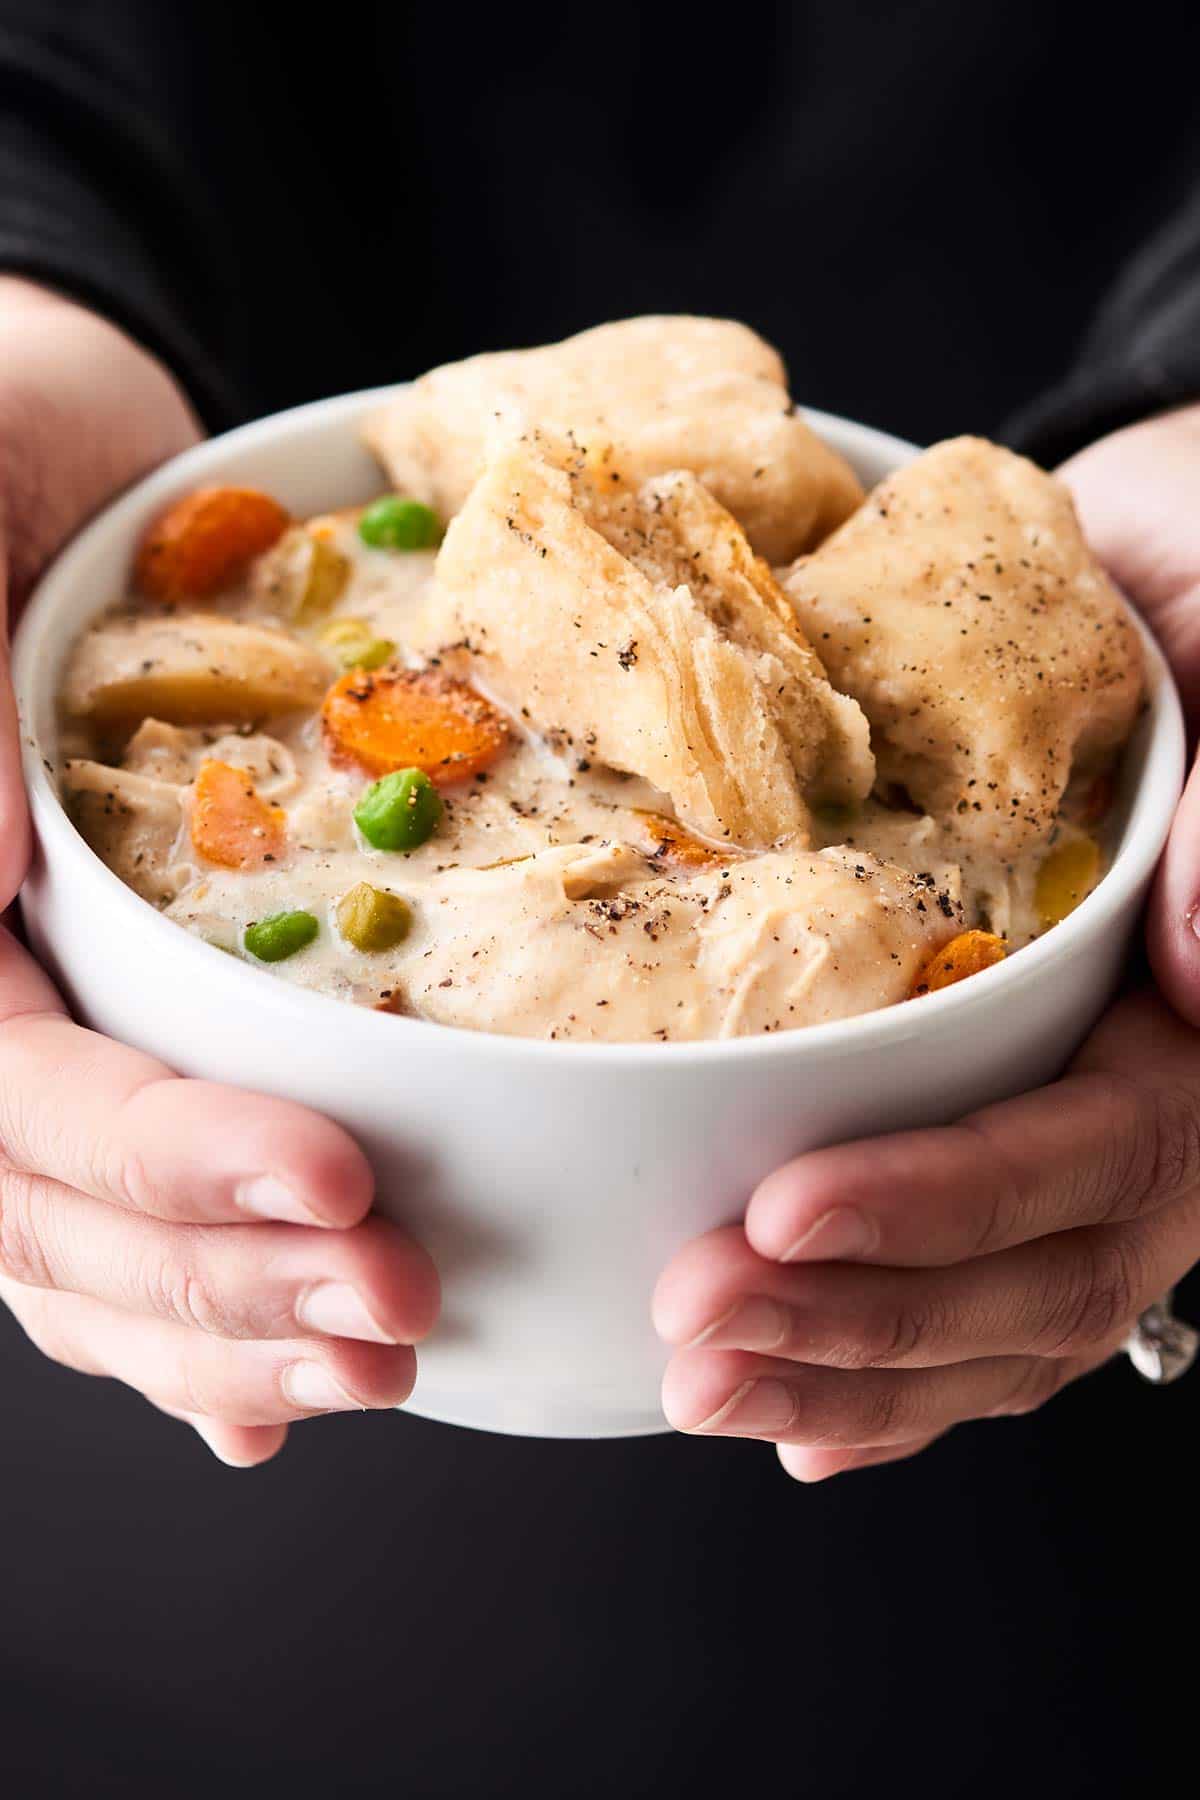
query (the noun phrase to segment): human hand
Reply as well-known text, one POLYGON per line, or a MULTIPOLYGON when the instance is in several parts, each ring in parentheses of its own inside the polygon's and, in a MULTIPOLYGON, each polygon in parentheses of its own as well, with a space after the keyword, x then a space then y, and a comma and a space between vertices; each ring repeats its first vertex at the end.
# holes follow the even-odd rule
MULTIPOLYGON (((413 1344, 431 1328, 438 1306, 437 1277, 426 1255, 386 1221, 369 1216, 373 1182, 366 1159, 344 1131, 295 1104, 176 1076, 153 1059, 72 1024, 50 983, 10 933, 0 930, 0 1296, 44 1353, 80 1371, 115 1376, 196 1428, 218 1457, 242 1467, 261 1462, 281 1448, 290 1421, 337 1409, 393 1406, 408 1396, 415 1375, 413 1344)), ((196 439, 198 429, 179 391, 161 366, 98 317, 22 282, 0 279, 0 585, 18 605, 46 558, 98 506, 153 465, 196 439)), ((29 848, 7 657, 0 669, 0 908, 9 905, 22 878, 29 848)))
MULTIPOLYGON (((710 1233, 682 1249, 661 1277, 653 1303, 656 1329, 675 1350, 663 1385, 666 1416, 683 1431, 773 1440, 787 1472, 804 1481, 913 1455, 958 1421, 1029 1411, 1116 1353, 1140 1313, 1200 1259, 1200 1047, 1193 1030, 1200 1016, 1200 775, 1192 774, 1156 884, 1147 926, 1155 975, 1179 1017, 1152 991, 1124 999, 1099 1023, 1062 1080, 1037 1093, 985 1110, 947 1129, 905 1133, 810 1153, 767 1177, 751 1198, 744 1225, 710 1233)), ((1197 406, 1102 439, 1063 468, 1094 549, 1153 626, 1170 659, 1194 730, 1200 719, 1200 413, 1197 406)))

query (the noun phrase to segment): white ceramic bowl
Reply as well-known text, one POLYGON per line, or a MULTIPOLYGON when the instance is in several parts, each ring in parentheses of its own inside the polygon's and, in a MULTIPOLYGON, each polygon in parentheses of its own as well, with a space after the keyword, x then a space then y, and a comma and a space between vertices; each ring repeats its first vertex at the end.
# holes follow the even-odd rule
MULTIPOLYGON (((227 480, 266 488, 300 515, 368 499, 381 481, 355 430, 380 391, 312 404, 243 428, 188 452, 123 496, 69 545, 42 582, 19 631, 14 666, 36 835, 35 861, 21 898, 30 939, 84 1020, 187 1073, 289 1096, 338 1119, 366 1148, 377 1172, 380 1209, 406 1223, 438 1259, 445 1290, 444 1318, 421 1355, 411 1410, 433 1418, 499 1431, 545 1436, 626 1436, 664 1430, 658 1390, 666 1355, 649 1326, 649 1296, 664 1261, 692 1235, 738 1218, 757 1179, 789 1156, 839 1139, 938 1122, 1044 1082, 1058 1072, 1110 996, 1181 786, 1185 740, 1176 694, 1159 652, 1147 638, 1151 704, 1123 766, 1119 847, 1110 873, 1077 911, 1045 938, 965 984, 887 1011, 787 1034, 723 1042, 618 1046, 551 1043, 470 1032, 371 1012, 298 989, 204 945, 141 901, 102 864, 68 823, 45 765, 55 758, 54 692, 65 652, 80 627, 122 590, 138 536, 164 505, 197 485, 227 480)), ((911 445, 833 417, 812 414, 814 424, 870 484, 915 454, 911 445)))

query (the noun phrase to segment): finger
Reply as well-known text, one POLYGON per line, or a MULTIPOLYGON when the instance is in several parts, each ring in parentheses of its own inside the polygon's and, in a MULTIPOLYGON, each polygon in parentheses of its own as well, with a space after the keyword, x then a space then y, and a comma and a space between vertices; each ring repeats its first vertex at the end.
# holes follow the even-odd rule
POLYGON ((232 1468, 251 1468, 270 1460, 285 1444, 289 1429, 286 1425, 251 1427, 230 1425, 222 1421, 184 1412, 164 1405, 154 1409, 192 1428, 216 1458, 232 1468))
POLYGON ((3 629, 5 611, 4 572, 0 565, 0 913, 10 904, 24 879, 30 852, 30 834, 19 746, 19 728, 10 677, 7 635, 3 629))
POLYGON ((1147 940, 1152 969, 1165 996, 1177 1013, 1193 1028, 1200 1027, 1200 764, 1196 764, 1188 780, 1154 884, 1147 920, 1147 940))
POLYGON ((321 1231, 283 1224, 195 1227, 136 1217, 40 1178, 0 1174, 0 1272, 24 1285, 89 1296, 126 1310, 236 1339, 290 1338, 307 1332, 385 1343, 415 1343, 432 1329, 439 1303, 438 1278, 428 1255, 391 1222, 374 1216, 348 1231, 321 1231))
POLYGON ((838 1368, 920 1368, 1000 1355, 1076 1356, 1121 1341, 1140 1311, 1176 1283, 1193 1261, 1200 1224, 1200 1193, 1152 1219, 1122 1226, 1073 1231, 955 1266, 925 1270, 849 1264, 779 1265, 758 1257, 737 1227, 713 1233, 685 1247, 661 1277, 653 1305, 654 1324, 666 1342, 679 1346, 745 1350, 838 1368))
POLYGON ((694 1434, 760 1438, 779 1443, 837 1448, 886 1448, 938 1433, 965 1419, 1027 1413, 1042 1405, 1067 1382, 1097 1364, 1095 1359, 1080 1360, 1004 1357, 917 1371, 869 1370, 857 1372, 795 1365, 773 1358, 703 1348, 676 1352, 663 1379, 663 1409, 674 1428, 694 1434))
POLYGON ((201 1081, 179 1079, 157 1060, 75 1025, 61 1014, 56 996, 35 964, 7 933, 0 937, 0 1166, 39 1174, 113 1204, 165 1218, 201 1222, 263 1217, 341 1228, 361 1220, 371 1205, 373 1182, 367 1159, 348 1135, 333 1123, 292 1102, 201 1081))
MULTIPOLYGON (((1159 1008, 1160 1055, 1175 1071, 1170 1083, 1116 1076, 1092 1067, 1030 1095, 988 1108, 946 1128, 903 1133, 813 1152, 770 1174, 751 1197, 746 1219, 747 1238, 762 1256, 784 1262, 850 1260, 904 1266, 946 1265, 1081 1226, 1131 1219, 1165 1206, 1200 1182, 1200 1055, 1190 1033, 1159 1008)), ((1128 1066, 1143 1073, 1128 1045, 1128 1066)))
POLYGON ((389 1409, 405 1402, 412 1389, 416 1367, 413 1349, 340 1340, 237 1343, 158 1321, 139 1318, 97 1301, 76 1295, 52 1295, 4 1282, 2 1295, 36 1346, 51 1359, 84 1373, 110 1376, 130 1386, 163 1410, 222 1421, 226 1426, 269 1427, 335 1411, 389 1409))
POLYGON ((246 1427, 229 1424, 222 1420, 210 1420, 193 1415, 188 1421, 218 1460, 233 1468, 246 1469, 259 1466, 271 1459, 284 1447, 288 1433, 287 1425, 246 1427))
POLYGON ((809 1485, 843 1472, 909 1459, 937 1440, 937 1435, 932 1435, 894 1446, 849 1450, 815 1449, 800 1445, 781 1445, 776 1448, 781 1467, 794 1479, 809 1485))

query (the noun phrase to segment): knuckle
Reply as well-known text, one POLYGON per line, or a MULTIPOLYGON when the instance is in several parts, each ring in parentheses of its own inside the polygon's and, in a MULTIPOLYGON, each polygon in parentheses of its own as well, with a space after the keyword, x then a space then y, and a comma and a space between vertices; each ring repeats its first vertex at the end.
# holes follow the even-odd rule
POLYGON ((1081 1274, 1077 1267, 1057 1308, 1050 1314, 1048 1335, 1050 1353, 1057 1355, 1091 1349, 1111 1341, 1136 1311, 1137 1284, 1128 1248, 1121 1243, 1084 1239, 1078 1249, 1084 1260, 1081 1274))
POLYGON ((996 1133, 988 1128, 983 1119, 968 1118, 960 1122, 960 1128, 972 1135, 971 1149, 976 1161, 981 1147, 989 1175, 984 1187, 983 1203, 969 1230, 968 1258, 983 1257, 1004 1246, 1035 1210, 1036 1198, 1031 1185, 1007 1157, 996 1133))
POLYGON ((878 1367, 885 1368, 909 1361, 929 1342, 932 1334, 929 1319, 915 1308, 903 1305, 888 1312, 864 1343, 854 1346, 853 1366, 864 1368, 878 1367))
MULTIPOLYGON (((847 1347, 847 1366, 858 1368, 920 1366, 935 1356, 952 1335, 952 1320, 946 1306, 937 1294, 926 1291, 891 1303, 859 1340, 847 1347)), ((910 1277, 903 1286, 917 1286, 910 1277)))
POLYGON ((31 1178, 18 1171, 6 1171, 0 1177, 0 1272, 23 1285, 42 1288, 53 1286, 50 1263, 35 1223, 34 1183, 31 1178))
POLYGON ((1109 1112, 1114 1140, 1107 1176, 1113 1200, 1108 1216, 1113 1221, 1135 1217, 1144 1210, 1200 1185, 1200 1107, 1193 1092, 1173 1084, 1135 1085, 1112 1078, 1111 1087, 1113 1104, 1109 1112))
POLYGON ((104 1158, 105 1165, 96 1172, 103 1191, 122 1196, 127 1205, 138 1211, 154 1214, 160 1211, 155 1190, 142 1155, 131 1147, 119 1146, 108 1151, 104 1158))
POLYGON ((885 1443, 901 1432, 905 1407, 902 1387, 894 1380, 881 1379, 863 1387, 858 1399, 850 1440, 869 1445, 885 1443))
POLYGON ((1153 1149, 1150 1172, 1150 1198, 1168 1199, 1191 1190, 1200 1184, 1200 1108, 1194 1095, 1181 1088, 1172 1086, 1157 1086, 1150 1091, 1153 1149))
POLYGON ((168 1321, 210 1334, 222 1336, 236 1335, 230 1310, 206 1277, 190 1267, 169 1257, 155 1259, 145 1270, 143 1284, 155 1313, 168 1321))

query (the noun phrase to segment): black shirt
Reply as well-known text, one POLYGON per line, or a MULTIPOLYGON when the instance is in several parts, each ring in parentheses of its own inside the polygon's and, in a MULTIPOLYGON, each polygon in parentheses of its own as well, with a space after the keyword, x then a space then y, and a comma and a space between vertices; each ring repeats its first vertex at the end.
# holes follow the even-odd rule
MULTIPOLYGON (((321 394, 389 380, 482 348, 545 341, 605 318, 672 308, 744 317, 784 350, 798 398, 925 440, 964 429, 1007 433, 1051 460, 1111 425, 1200 394, 1200 132, 1194 93, 1200 34, 1193 9, 1144 4, 1134 16, 1079 5, 816 1, 728 13, 642 7, 556 13, 344 3, 330 12, 175 0, 0 0, 0 262, 91 300, 167 357, 214 427, 321 394)), ((936 1794, 1128 1795, 1190 1740, 1160 1646, 1174 1613, 1196 1614, 1195 1541, 1153 1496, 1196 1424, 1192 1387, 1148 1393, 1123 1364, 1075 1387, 1036 1417, 964 1427, 915 1462, 803 1489, 786 1481, 767 1447, 676 1439, 589 1445, 488 1438, 397 1416, 336 1418, 297 1429, 280 1460, 239 1477, 133 1396, 47 1365, 7 1319, 0 1326, 0 1724, 14 1793, 310 1794, 661 1796, 716 1790, 857 1796, 921 1784, 936 1794)))

